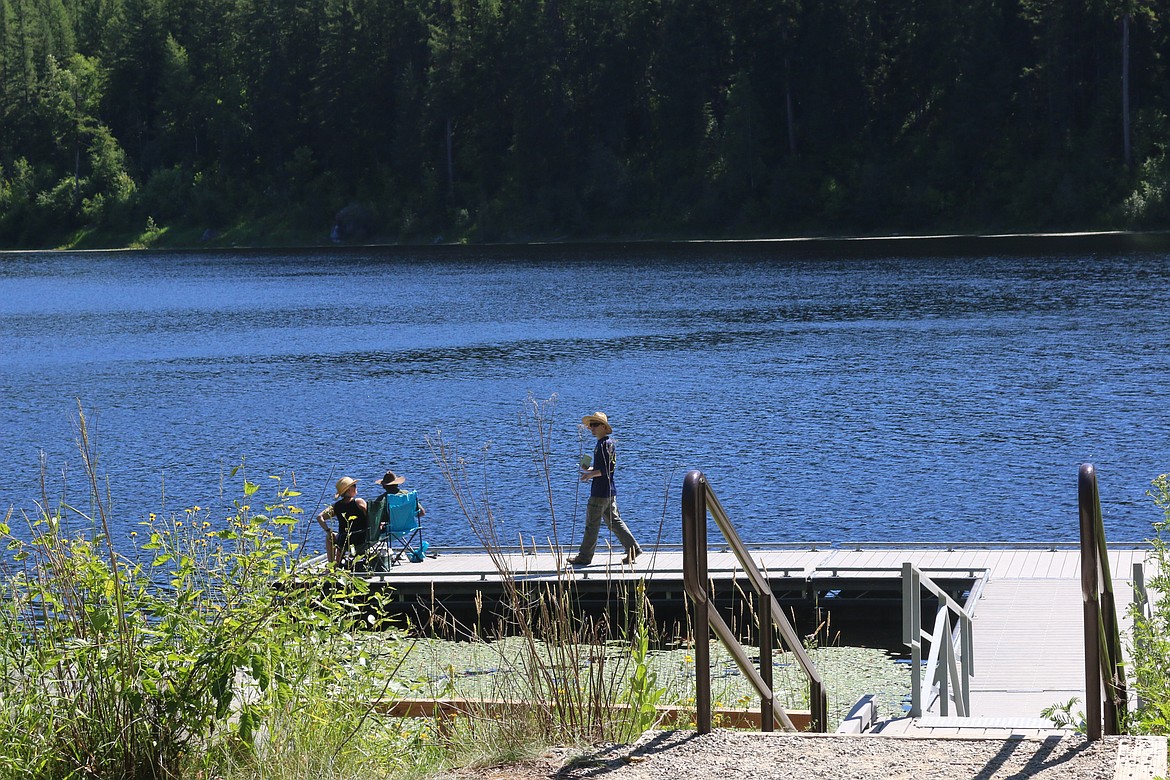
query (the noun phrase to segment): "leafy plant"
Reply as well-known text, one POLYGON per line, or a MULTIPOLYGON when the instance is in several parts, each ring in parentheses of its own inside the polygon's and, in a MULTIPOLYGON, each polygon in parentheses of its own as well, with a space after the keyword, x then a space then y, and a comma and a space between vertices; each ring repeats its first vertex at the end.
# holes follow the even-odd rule
POLYGON ((1048 719, 1058 728, 1073 726, 1077 732, 1082 734, 1086 732, 1085 716, 1083 711, 1078 711, 1074 713, 1074 709, 1081 700, 1077 697, 1072 697, 1068 701, 1051 705, 1041 710, 1041 716, 1048 719))
POLYGON ((1153 480, 1152 487, 1147 493, 1163 513, 1163 520, 1154 524, 1153 551, 1151 557, 1153 574, 1147 584, 1148 589, 1162 596, 1152 600, 1152 607, 1148 612, 1135 605, 1132 612, 1134 625, 1131 652, 1131 676, 1138 703, 1130 718, 1129 730, 1135 733, 1165 735, 1170 734, 1170 599, 1165 598, 1170 591, 1170 573, 1165 534, 1170 518, 1170 475, 1164 473, 1153 480))
POLYGON ((633 632, 630 650, 631 671, 628 686, 618 699, 630 707, 630 717, 626 724, 625 741, 629 741, 656 725, 659 720, 657 707, 666 690, 658 685, 657 674, 649 665, 649 646, 650 632, 648 627, 647 604, 644 580, 639 580, 636 585, 634 603, 633 632))
POLYGON ((261 485, 243 478, 242 496, 222 521, 197 505, 167 519, 152 514, 131 537, 142 544, 123 551, 113 538, 84 414, 79 410, 79 446, 89 487, 90 511, 65 503, 28 521, 27 534, 13 532, 11 511, 0 529, 8 551, 0 586, 0 724, 8 738, 0 756, 0 773, 9 777, 54 777, 153 778, 176 777, 194 762, 250 761, 289 736, 273 725, 311 716, 322 701, 347 702, 356 719, 338 721, 356 733, 368 708, 370 691, 359 673, 363 658, 350 658, 345 626, 353 624, 363 600, 371 597, 364 583, 338 571, 306 577, 292 533, 302 512, 294 503, 299 491, 273 476, 271 500, 261 501, 261 485))

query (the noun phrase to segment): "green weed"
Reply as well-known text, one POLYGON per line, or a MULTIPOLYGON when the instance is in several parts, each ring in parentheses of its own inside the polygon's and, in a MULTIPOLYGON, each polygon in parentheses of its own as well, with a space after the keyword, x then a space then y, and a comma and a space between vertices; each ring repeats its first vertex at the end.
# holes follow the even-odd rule
MULTIPOLYGON (((299 491, 277 478, 270 479, 271 497, 262 500, 261 486, 233 470, 243 486, 230 515, 219 519, 197 506, 167 518, 151 515, 132 536, 131 550, 114 542, 84 413, 78 410, 79 447, 88 483, 89 511, 64 503, 51 509, 43 486, 43 512, 15 534, 11 511, 0 529, 7 551, 0 586, 0 725, 7 737, 0 755, 0 775, 11 777, 172 778, 195 772, 233 773, 241 767, 257 768, 276 755, 317 762, 303 776, 320 776, 356 760, 372 738, 410 744, 399 723, 383 729, 368 709, 373 696, 369 652, 355 653, 352 629, 371 596, 363 582, 336 570, 306 578, 292 532, 302 511, 294 504, 299 491)), ((388 635, 381 664, 392 666, 407 646, 388 635)))
POLYGON ((1153 573, 1146 585, 1151 592, 1160 594, 1160 598, 1152 598, 1152 609, 1148 612, 1135 608, 1131 614, 1134 619, 1130 674, 1139 705, 1130 714, 1128 729, 1133 734, 1170 735, 1170 599, 1165 598, 1170 591, 1170 571, 1165 534, 1170 518, 1170 475, 1164 474, 1153 480, 1151 489, 1147 493, 1163 513, 1163 520, 1154 524, 1154 537, 1151 541, 1153 549, 1150 568, 1153 573))

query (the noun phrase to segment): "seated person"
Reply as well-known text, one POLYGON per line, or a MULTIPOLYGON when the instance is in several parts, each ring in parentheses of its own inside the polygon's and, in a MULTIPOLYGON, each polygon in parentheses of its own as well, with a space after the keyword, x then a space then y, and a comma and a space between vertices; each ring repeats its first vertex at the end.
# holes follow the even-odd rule
POLYGON ((394 528, 392 535, 403 548, 396 553, 392 550, 393 542, 387 552, 391 554, 391 565, 406 553, 411 561, 421 561, 428 546, 426 542, 420 541, 416 547, 411 544, 422 529, 420 519, 427 512, 418 500, 416 491, 404 491, 399 488, 406 479, 388 470, 379 483, 387 491, 370 503, 369 517, 371 523, 377 523, 377 528, 372 530, 371 539, 383 538, 391 521, 392 511, 388 509, 388 504, 396 504, 403 505, 401 501, 392 502, 388 500, 392 496, 403 496, 405 501, 413 494, 415 513, 415 522, 407 527, 400 526, 405 518, 399 518, 400 527, 394 528))
POLYGON ((327 534, 327 553, 333 563, 340 566, 351 545, 361 551, 365 546, 368 525, 366 500, 356 497, 357 480, 344 476, 336 484, 336 499, 334 503, 321 511, 315 518, 327 534), (334 536, 327 522, 332 517, 338 517, 338 532, 334 536), (331 540, 332 551, 328 549, 331 540))
MULTIPOLYGON (((399 486, 405 482, 405 477, 397 475, 392 471, 388 470, 382 479, 378 484, 382 486, 385 491, 385 495, 402 492, 399 486)), ((418 509, 417 516, 421 518, 425 515, 425 510, 420 502, 417 503, 418 509)), ((380 497, 374 501, 381 501, 383 497, 380 497)))

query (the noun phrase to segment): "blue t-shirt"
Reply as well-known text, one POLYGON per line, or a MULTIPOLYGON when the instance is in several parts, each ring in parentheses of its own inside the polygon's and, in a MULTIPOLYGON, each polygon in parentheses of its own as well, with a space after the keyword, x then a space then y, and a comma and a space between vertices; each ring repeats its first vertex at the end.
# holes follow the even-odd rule
POLYGON ((616 457, 615 444, 609 434, 596 442, 593 460, 593 467, 601 473, 592 479, 590 497, 616 497, 616 486, 614 482, 614 472, 616 464, 616 457))

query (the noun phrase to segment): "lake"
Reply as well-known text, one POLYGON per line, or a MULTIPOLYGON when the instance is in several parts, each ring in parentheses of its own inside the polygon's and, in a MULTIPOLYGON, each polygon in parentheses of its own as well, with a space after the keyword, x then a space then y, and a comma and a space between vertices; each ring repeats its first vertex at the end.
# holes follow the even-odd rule
POLYGON ((376 496, 374 483, 388 467, 406 475, 428 509, 426 534, 433 546, 475 545, 476 538, 448 488, 428 440, 456 445, 480 494, 489 498, 501 541, 558 539, 566 545, 579 538, 587 489, 576 480, 576 462, 593 442, 579 418, 598 409, 610 415, 618 441, 619 507, 642 544, 680 541, 679 486, 687 469, 703 469, 746 541, 1039 542, 1077 540, 1076 480, 1081 462, 1096 463, 1110 541, 1144 540, 1160 515, 1145 493, 1152 478, 1170 469, 1170 255, 1160 251, 1077 252, 1074 245, 994 254, 881 245, 728 244, 391 248, 248 252, 7 253, 0 255, 0 511, 35 515, 42 452, 51 501, 85 502, 84 483, 73 441, 78 399, 89 417, 110 495, 115 536, 129 533, 151 513, 208 507, 215 523, 241 491, 237 465, 267 493, 271 475, 298 486, 307 515, 331 499, 333 482, 344 474, 360 479, 359 495, 376 496), (556 396, 546 408, 551 481, 542 481, 525 409, 556 396))

